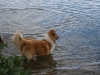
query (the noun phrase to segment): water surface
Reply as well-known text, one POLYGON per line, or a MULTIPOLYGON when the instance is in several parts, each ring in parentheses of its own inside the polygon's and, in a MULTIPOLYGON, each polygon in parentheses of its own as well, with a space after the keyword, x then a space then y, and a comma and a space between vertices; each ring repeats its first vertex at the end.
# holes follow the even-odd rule
POLYGON ((34 75, 100 75, 100 27, 100 0, 1 0, 0 3, 0 34, 6 43, 8 43, 8 47, 2 50, 2 54, 6 55, 4 56, 9 56, 14 54, 15 53, 20 56, 20 54, 11 41, 11 37, 12 37, 14 32, 17 30, 21 31, 25 38, 26 37, 30 37, 40 39, 44 37, 47 32, 51 29, 53 29, 57 32, 60 37, 57 41, 56 47, 53 52, 49 55, 45 57, 41 58, 36 57, 35 59, 30 62, 24 61, 26 62, 22 65, 24 66, 24 70, 31 70, 34 75))

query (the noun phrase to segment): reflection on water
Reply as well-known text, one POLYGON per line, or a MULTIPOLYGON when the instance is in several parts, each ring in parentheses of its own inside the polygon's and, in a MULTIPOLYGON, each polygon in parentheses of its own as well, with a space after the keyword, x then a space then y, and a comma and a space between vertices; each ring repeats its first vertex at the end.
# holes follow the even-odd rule
POLYGON ((50 75, 56 74, 60 75, 63 74, 83 75, 91 75, 91 74, 95 75, 99 75, 100 74, 99 70, 100 72, 100 0, 1 0, 0 3, 0 34, 3 38, 6 43, 8 43, 8 47, 2 50, 2 54, 4 54, 6 56, 12 55, 15 53, 20 56, 20 54, 16 48, 14 46, 11 41, 11 38, 15 30, 20 30, 24 36, 24 37, 28 37, 40 39, 44 37, 44 35, 49 31, 47 30, 53 29, 57 32, 60 37, 57 41, 57 44, 55 49, 52 54, 52 55, 44 57, 45 58, 37 58, 34 60, 30 62, 25 61, 25 63, 23 64, 25 68, 25 70, 30 69, 35 74, 52 74, 50 75))
POLYGON ((37 74, 56 74, 57 72, 56 68, 55 70, 57 62, 54 60, 52 55, 48 55, 48 56, 41 57, 37 57, 33 60, 29 61, 25 60, 23 64, 24 70, 31 70, 34 75, 34 73, 37 74))

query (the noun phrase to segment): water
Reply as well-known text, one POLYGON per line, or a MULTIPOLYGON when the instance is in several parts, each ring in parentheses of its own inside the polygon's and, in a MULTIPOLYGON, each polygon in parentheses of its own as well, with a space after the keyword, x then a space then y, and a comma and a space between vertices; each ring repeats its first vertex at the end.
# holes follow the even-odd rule
POLYGON ((0 3, 0 34, 6 43, 8 43, 8 47, 2 50, 2 54, 6 55, 4 56, 9 56, 14 54, 15 53, 20 56, 20 54, 16 48, 14 46, 11 41, 11 38, 16 30, 20 30, 24 35, 24 37, 33 37, 39 39, 43 38, 46 33, 51 29, 57 30, 56 31, 60 37, 57 41, 56 47, 52 53, 52 54, 45 57, 41 58, 36 57, 35 59, 30 62, 25 61, 23 65, 25 71, 26 70, 31 70, 33 74, 34 75, 100 75, 100 27, 100 0, 1 0, 0 3))

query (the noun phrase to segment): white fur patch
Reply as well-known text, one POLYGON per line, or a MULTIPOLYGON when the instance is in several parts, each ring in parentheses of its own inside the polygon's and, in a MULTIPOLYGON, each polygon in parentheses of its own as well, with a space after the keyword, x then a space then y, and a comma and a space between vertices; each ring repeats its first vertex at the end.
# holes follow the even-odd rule
POLYGON ((44 38, 46 40, 51 43, 52 47, 50 51, 51 53, 53 51, 55 47, 55 43, 51 40, 48 34, 46 34, 44 38))

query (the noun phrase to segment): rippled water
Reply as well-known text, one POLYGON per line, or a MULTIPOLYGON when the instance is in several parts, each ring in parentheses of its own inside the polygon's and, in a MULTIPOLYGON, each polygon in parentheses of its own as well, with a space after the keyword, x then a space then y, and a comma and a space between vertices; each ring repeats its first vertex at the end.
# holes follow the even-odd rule
POLYGON ((100 0, 0 0, 0 34, 5 41, 9 46, 2 51, 2 55, 3 54, 6 56, 12 55, 15 53, 18 55, 20 55, 18 51, 14 46, 11 41, 11 38, 13 34, 16 30, 20 30, 24 35, 24 37, 33 37, 39 39, 43 38, 46 33, 51 29, 57 30, 56 31, 60 37, 57 42, 56 48, 55 49, 52 53, 52 54, 42 58, 36 58, 30 62, 25 61, 24 65, 23 63, 24 69, 25 70, 31 70, 33 74, 38 75, 100 75, 100 27, 100 0))

